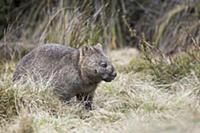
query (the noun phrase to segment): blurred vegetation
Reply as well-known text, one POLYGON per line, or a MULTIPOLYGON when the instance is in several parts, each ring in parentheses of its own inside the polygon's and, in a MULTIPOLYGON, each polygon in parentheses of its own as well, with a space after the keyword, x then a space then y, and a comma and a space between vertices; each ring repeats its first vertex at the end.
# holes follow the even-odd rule
POLYGON ((97 42, 100 42, 111 48, 117 48, 127 46, 139 47, 140 39, 136 38, 130 31, 132 29, 136 29, 138 37, 144 35, 147 41, 159 48, 166 54, 178 49, 178 47, 182 49, 187 48, 191 41, 189 36, 193 36, 199 43, 200 37, 199 21, 200 13, 200 2, 197 0, 173 0, 169 1, 157 0, 129 0, 125 1, 121 0, 77 0, 73 1, 69 0, 42 0, 44 1, 36 0, 2 0, 0 4, 1 8, 0 15, 0 21, 1 25, 0 30, 0 37, 8 41, 21 41, 25 39, 34 43, 55 42, 69 44, 75 47, 85 44, 93 44, 97 42))

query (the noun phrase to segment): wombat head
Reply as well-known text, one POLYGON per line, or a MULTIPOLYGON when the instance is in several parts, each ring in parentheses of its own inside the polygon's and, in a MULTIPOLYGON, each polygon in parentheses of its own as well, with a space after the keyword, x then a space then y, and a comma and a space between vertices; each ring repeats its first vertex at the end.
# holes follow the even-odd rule
POLYGON ((93 46, 84 46, 79 49, 80 51, 80 63, 79 63, 82 76, 82 77, 86 79, 90 82, 99 82, 102 80, 109 82, 113 80, 117 75, 117 74, 114 67, 110 61, 105 55, 102 48, 102 45, 98 43, 99 44, 97 44, 93 46))

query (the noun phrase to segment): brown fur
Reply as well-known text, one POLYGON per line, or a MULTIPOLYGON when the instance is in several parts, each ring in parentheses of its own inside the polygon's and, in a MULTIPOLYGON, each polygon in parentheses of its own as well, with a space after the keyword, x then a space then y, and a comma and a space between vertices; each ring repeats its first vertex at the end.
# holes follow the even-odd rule
POLYGON ((91 105, 93 98, 93 96, 98 84, 103 80, 109 82, 115 78, 116 74, 115 70, 113 66, 109 60, 105 55, 102 49, 100 44, 93 46, 84 46, 78 49, 72 48, 57 44, 47 44, 36 48, 21 59, 17 65, 16 70, 13 76, 13 81, 18 81, 22 79, 25 81, 28 75, 29 76, 33 77, 34 81, 38 81, 41 77, 43 81, 50 81, 54 87, 54 91, 61 99, 65 100, 69 100, 76 95, 78 100, 83 100, 86 108, 91 109, 91 105))

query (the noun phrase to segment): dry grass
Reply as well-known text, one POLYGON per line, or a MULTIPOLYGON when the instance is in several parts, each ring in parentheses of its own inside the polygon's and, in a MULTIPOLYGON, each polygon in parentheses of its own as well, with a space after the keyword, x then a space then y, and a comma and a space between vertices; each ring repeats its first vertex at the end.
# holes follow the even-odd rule
MULTIPOLYGON (((69 103, 62 103, 51 91, 51 87, 42 83, 36 84, 30 80, 27 84, 21 85, 12 83, 12 75, 16 62, 13 61, 5 62, 1 59, 0 66, 0 132, 23 133, 41 133, 90 132, 136 132, 140 133, 171 132, 198 132, 200 129, 200 82, 199 78, 200 71, 199 62, 192 62, 196 60, 190 60, 180 59, 179 63, 170 64, 166 65, 166 62, 160 62, 157 64, 149 63, 151 60, 143 60, 139 59, 140 55, 133 49, 123 49, 125 50, 112 51, 110 55, 119 72, 116 80, 110 83, 101 83, 97 90, 94 103, 94 110, 90 111, 86 111, 83 106, 74 99, 69 103), (179 76, 176 80, 170 78, 175 74, 179 76), (127 67, 127 70, 122 70, 127 67)), ((72 4, 66 7, 63 0, 56 6, 48 0, 46 1, 38 1, 34 4, 28 3, 23 3, 25 12, 17 8, 15 12, 17 17, 14 24, 9 24, 2 42, 12 41, 15 42, 25 42, 26 48, 29 43, 24 41, 33 41, 37 44, 47 42, 67 43, 75 47, 85 44, 94 44, 98 42, 102 43, 107 47, 115 48, 127 45, 126 37, 132 37, 128 31, 132 28, 134 28, 140 33, 145 31, 144 40, 155 41, 157 46, 162 50, 166 50, 165 54, 172 51, 180 44, 186 44, 190 45, 192 37, 198 44, 199 40, 199 25, 198 16, 194 14, 200 10, 192 0, 191 9, 195 8, 194 13, 190 13, 190 8, 185 9, 187 5, 185 1, 178 3, 174 1, 160 4, 159 1, 143 2, 135 1, 136 5, 132 6, 128 3, 119 4, 118 1, 111 0, 107 3, 92 2, 85 0, 78 4, 78 11, 76 6, 72 4), (121 21, 125 14, 125 10, 117 11, 122 6, 131 8, 126 12, 139 17, 133 18, 125 15, 125 19, 136 22, 135 26, 127 29, 121 21), (179 10, 175 8, 178 4, 181 8, 179 10), (135 11, 130 9, 140 7, 135 11), (137 14, 144 11, 141 16, 137 14), (93 5, 100 5, 97 8, 93 5)), ((9 51, 6 54, 18 52, 20 58, 21 54, 26 52, 25 50, 20 53, 20 49, 13 50, 6 47, 5 51, 9 51)), ((129 43, 136 42, 133 38, 129 43)), ((151 58, 151 54, 146 56, 151 58)), ((13 46, 19 45, 14 43, 13 46)))
MULTIPOLYGON (((117 79, 110 83, 101 83, 97 90, 94 103, 94 110, 90 111, 85 111, 80 103, 78 103, 73 99, 71 102, 67 104, 60 101, 52 94, 48 85, 30 83, 23 85, 12 85, 11 78, 15 63, 13 62, 9 62, 1 65, 0 86, 0 114, 1 132, 24 133, 42 133, 46 132, 51 133, 76 132, 136 132, 140 133, 171 132, 198 132, 200 129, 200 105, 199 100, 200 82, 195 73, 189 75, 176 82, 167 85, 159 84, 155 84, 152 80, 152 76, 134 72, 124 73, 119 73, 117 79), (170 87, 170 89, 166 90, 166 86, 170 87)), ((117 56, 113 60, 120 55, 119 50, 117 56)))

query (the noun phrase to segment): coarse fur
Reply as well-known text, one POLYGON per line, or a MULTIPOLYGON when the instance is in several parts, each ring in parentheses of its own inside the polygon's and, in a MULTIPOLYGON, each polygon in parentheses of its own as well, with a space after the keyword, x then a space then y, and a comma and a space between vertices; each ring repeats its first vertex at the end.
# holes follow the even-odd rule
POLYGON ((98 84, 103 80, 109 82, 113 80, 116 76, 116 72, 113 66, 109 60, 105 55, 102 48, 101 44, 97 44, 93 46, 83 46, 77 49, 58 44, 45 44, 34 49, 22 58, 17 65, 13 77, 14 82, 21 80, 25 81, 27 77, 32 77, 36 81, 41 79, 44 81, 50 81, 54 89, 55 94, 59 96, 62 100, 69 101, 72 97, 76 96, 78 100, 83 101, 87 109, 92 109, 91 104, 93 99, 94 93, 96 89, 98 84))

